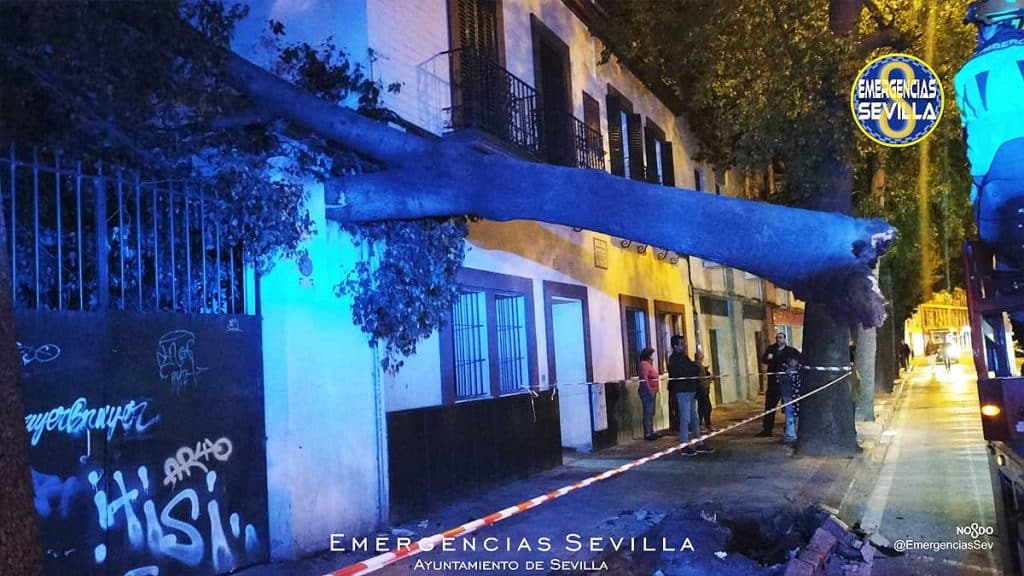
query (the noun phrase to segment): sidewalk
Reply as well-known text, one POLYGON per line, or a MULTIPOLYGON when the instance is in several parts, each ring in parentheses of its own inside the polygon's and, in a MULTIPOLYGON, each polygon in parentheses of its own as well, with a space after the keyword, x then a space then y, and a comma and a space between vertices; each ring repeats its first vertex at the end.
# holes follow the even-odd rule
MULTIPOLYGON (((774 438, 754 438, 760 423, 754 422, 711 439, 717 453, 690 457, 675 453, 538 506, 452 542, 451 549, 421 553, 374 572, 383 575, 414 574, 496 574, 545 573, 651 574, 659 569, 667 574, 781 574, 780 568, 768 569, 736 552, 771 558, 784 551, 780 542, 777 550, 763 550, 766 529, 789 533, 800 511, 812 504, 824 504, 838 510, 864 458, 877 443, 897 403, 884 396, 876 399, 876 423, 858 423, 858 437, 867 448, 860 457, 831 459, 797 456, 782 443, 779 417, 774 438), (537 564, 527 571, 528 561, 537 564), (474 543, 477 550, 464 549, 474 543)), ((416 540, 443 531, 617 467, 676 444, 677 436, 669 435, 652 442, 641 441, 591 454, 566 453, 561 467, 473 496, 417 521, 392 528, 390 542, 399 534, 416 540)), ((253 567, 239 572, 245 576, 320 576, 377 554, 360 551, 319 554, 304 560, 253 567)), ((763 398, 716 408, 712 417, 716 427, 723 428, 760 412, 763 398)), ((324 534, 325 549, 331 536, 324 534)), ((343 546, 353 546, 350 537, 343 546)), ((372 537, 368 548, 374 553, 372 537)))

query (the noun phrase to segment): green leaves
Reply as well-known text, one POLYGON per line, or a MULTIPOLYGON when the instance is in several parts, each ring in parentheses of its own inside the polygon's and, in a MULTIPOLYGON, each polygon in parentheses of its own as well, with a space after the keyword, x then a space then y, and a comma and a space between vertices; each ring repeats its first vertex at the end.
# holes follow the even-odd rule
POLYGON ((337 296, 352 296, 353 321, 368 335, 371 345, 382 345, 382 369, 394 375, 403 365, 402 358, 415 353, 418 342, 443 326, 459 294, 455 276, 463 261, 465 252, 464 242, 468 229, 465 217, 441 220, 399 221, 377 223, 363 226, 351 225, 345 228, 369 254, 369 259, 356 263, 345 280, 336 287, 337 296))

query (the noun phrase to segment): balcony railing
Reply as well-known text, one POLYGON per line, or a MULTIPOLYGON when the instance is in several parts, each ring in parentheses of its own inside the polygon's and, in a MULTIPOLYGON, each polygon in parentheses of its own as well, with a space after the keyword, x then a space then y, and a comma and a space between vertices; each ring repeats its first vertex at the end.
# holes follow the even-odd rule
POLYGON ((485 132, 510 144, 519 151, 530 156, 541 158, 541 149, 537 118, 537 93, 532 87, 503 68, 491 58, 470 49, 459 49, 448 52, 453 88, 451 114, 451 129, 456 130, 475 129, 485 132))
POLYGON ((546 161, 553 164, 575 167, 605 170, 602 136, 600 132, 589 127, 581 120, 564 111, 542 112, 541 116, 542 122, 541 131, 543 148, 546 161))
POLYGON ((463 48, 448 52, 453 90, 450 112, 450 128, 457 131, 471 129, 480 130, 507 143, 520 153, 537 160, 574 167, 605 169, 601 134, 567 112, 545 112, 539 108, 537 92, 534 88, 508 71, 490 57, 472 49, 463 48))

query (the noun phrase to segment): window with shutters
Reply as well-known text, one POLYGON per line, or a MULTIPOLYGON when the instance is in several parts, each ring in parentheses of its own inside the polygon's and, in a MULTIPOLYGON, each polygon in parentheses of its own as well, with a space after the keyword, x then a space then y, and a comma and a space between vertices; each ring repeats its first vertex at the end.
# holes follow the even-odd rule
POLYGON ((704 191, 704 177, 702 171, 699 169, 695 169, 693 173, 694 175, 694 190, 699 191, 704 191))
POLYGON ((449 11, 452 35, 451 42, 453 48, 471 49, 483 58, 488 58, 500 63, 504 62, 500 0, 449 0, 449 11))
POLYGON ((584 90, 583 95, 584 121, 585 125, 591 130, 600 134, 601 130, 600 119, 600 103, 584 90))
MULTIPOLYGON (((629 179, 632 175, 631 171, 632 161, 630 139, 627 138, 622 141, 622 156, 624 171, 623 175, 629 179)), ((618 128, 622 134, 629 134, 629 114, 624 111, 620 111, 619 118, 619 124, 618 128)))
POLYGON ((651 344, 648 329, 648 300, 641 298, 624 295, 619 295, 623 333, 623 344, 625 368, 625 378, 638 378, 639 370, 640 352, 651 344))
POLYGON ((611 173, 637 180, 645 180, 643 134, 640 115, 633 113, 633 104, 609 85, 609 90, 606 101, 609 129, 609 143, 611 166, 611 173))
POLYGON ((579 159, 578 166, 604 170, 605 164, 603 141, 601 126, 599 102, 585 91, 582 93, 584 116, 583 128, 577 138, 577 147, 579 159))
POLYGON ((647 179, 651 182, 671 186, 675 185, 671 143, 666 140, 665 132, 648 118, 645 130, 647 159, 648 161, 646 169, 647 179))

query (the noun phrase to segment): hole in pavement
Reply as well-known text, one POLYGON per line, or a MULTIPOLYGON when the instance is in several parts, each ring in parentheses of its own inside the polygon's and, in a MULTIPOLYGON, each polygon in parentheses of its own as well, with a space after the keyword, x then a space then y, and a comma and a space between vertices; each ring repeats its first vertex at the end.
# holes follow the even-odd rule
POLYGON ((808 542, 816 524, 813 510, 809 509, 800 512, 786 507, 765 512, 758 517, 732 519, 722 518, 720 523, 730 530, 731 534, 723 550, 730 554, 740 554, 764 566, 772 566, 788 561, 788 551, 805 546, 808 542))

